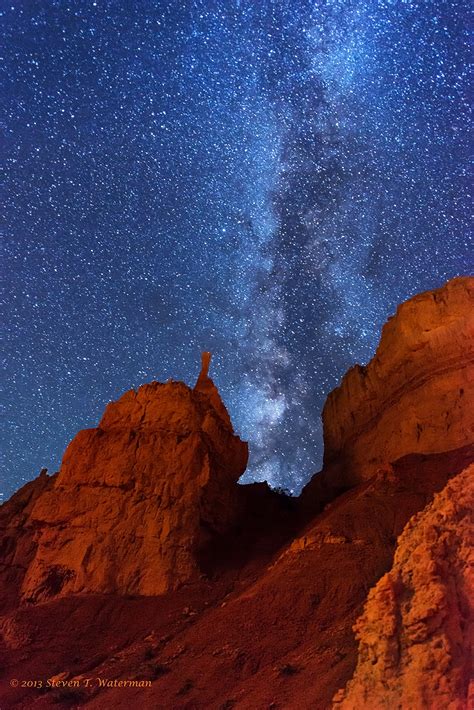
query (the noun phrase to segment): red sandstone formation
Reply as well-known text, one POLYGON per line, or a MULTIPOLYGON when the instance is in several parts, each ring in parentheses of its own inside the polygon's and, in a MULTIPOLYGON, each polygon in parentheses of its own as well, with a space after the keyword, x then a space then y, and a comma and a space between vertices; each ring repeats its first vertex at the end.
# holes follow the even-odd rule
POLYGON ((337 710, 403 708, 417 708, 459 710, 474 706, 474 685, 468 686, 472 670, 471 647, 474 630, 474 465, 469 467, 450 481, 428 506, 410 520, 399 539, 392 570, 384 575, 369 595, 363 614, 355 626, 359 647, 358 664, 353 678, 342 692, 337 695, 334 705, 337 710))
POLYGON ((194 388, 194 392, 201 393, 205 395, 222 420, 226 423, 227 427, 232 430, 232 424, 228 413, 222 401, 219 393, 211 378, 208 375, 211 359, 211 353, 207 352, 202 352, 202 367, 197 381, 194 388))
POLYGON ((369 703, 385 702, 378 681, 386 673, 387 709, 432 710, 442 707, 461 710, 465 691, 465 654, 466 538, 467 472, 446 487, 447 482, 474 461, 474 439, 467 397, 472 379, 472 279, 456 279, 442 289, 407 301, 387 325, 375 359, 364 369, 351 370, 325 407, 326 467, 307 487, 300 502, 270 491, 265 484, 235 485, 246 465, 247 448, 234 433, 228 414, 208 373, 210 353, 203 353, 203 368, 193 390, 177 382, 147 384, 108 406, 97 429, 80 432, 66 451, 60 472, 52 477, 42 475, 19 491, 0 511, 0 706, 20 710, 78 707, 100 710, 161 707, 173 710, 256 710, 326 710, 336 691, 349 683, 357 664, 357 642, 352 629, 374 587, 359 626, 360 654, 356 675, 336 701, 346 707, 378 709, 369 703), (48 689, 10 687, 10 678, 53 678, 67 685, 48 689), (151 687, 99 687, 96 678, 148 680, 151 687), (410 517, 391 572, 396 541, 410 517), (417 516, 442 489, 444 493, 421 515, 417 516), (82 685, 85 677, 95 679, 90 688, 82 685))
POLYGON ((209 536, 226 531, 236 516, 236 483, 244 471, 247 460, 247 447, 233 432, 229 417, 211 380, 206 376, 198 389, 192 390, 182 383, 152 383, 129 392, 108 406, 98 427, 80 432, 66 450, 60 471, 52 484, 37 497, 22 524, 34 531, 36 550, 26 572, 21 589, 22 598, 33 602, 71 593, 100 592, 123 594, 160 594, 200 574, 195 557, 209 536))
POLYGON ((11 708, 33 710, 86 706, 89 710, 127 710, 131 707, 204 710, 274 708, 289 710, 324 710, 331 707, 332 695, 352 677, 357 658, 357 644, 352 628, 361 613, 370 588, 390 569, 395 542, 409 518, 428 503, 434 491, 441 491, 449 477, 463 469, 474 457, 474 450, 466 448, 453 454, 406 457, 378 476, 339 497, 303 529, 276 550, 272 547, 276 530, 267 521, 268 534, 249 542, 243 529, 224 538, 223 566, 217 570, 210 568, 205 577, 166 595, 134 598, 112 595, 71 596, 40 604, 24 605, 0 620, 3 642, 0 646, 0 690, 4 706, 11 708), (55 688, 46 693, 24 689, 9 689, 9 678, 57 676, 64 673, 67 680, 75 681, 84 677, 151 680, 151 688, 55 688), (238 551, 248 553, 239 558, 238 551))
POLYGON ((38 499, 54 485, 55 476, 50 477, 43 473, 38 477, 24 486, 8 501, 0 507, 0 613, 17 603, 22 581, 26 570, 31 563, 36 550, 36 546, 34 538, 34 529, 30 523, 32 511, 38 499))
POLYGON ((457 448, 471 442, 474 437, 474 289, 474 277, 455 278, 440 289, 420 294, 402 304, 384 326, 380 343, 375 356, 366 367, 355 366, 345 375, 340 386, 329 395, 323 411, 325 466, 339 467, 342 482, 352 484, 372 476, 378 467, 409 453, 433 453, 457 448))

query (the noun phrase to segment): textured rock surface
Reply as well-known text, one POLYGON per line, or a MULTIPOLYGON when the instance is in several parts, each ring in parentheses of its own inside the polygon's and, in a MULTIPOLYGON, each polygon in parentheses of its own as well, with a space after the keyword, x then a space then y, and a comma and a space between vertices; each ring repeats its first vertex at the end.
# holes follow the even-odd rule
MULTIPOLYGON (((0 621, 0 696, 4 707, 31 710, 71 707, 123 710, 138 707, 207 710, 273 708, 280 710, 322 710, 330 707, 333 694, 353 676, 358 649, 352 627, 361 614, 370 588, 390 569, 396 539, 411 516, 426 506, 435 491, 442 490, 451 476, 463 470, 474 457, 472 447, 454 453, 408 456, 371 480, 342 495, 300 531, 274 543, 282 526, 276 508, 262 525, 268 532, 252 543, 246 536, 250 520, 245 520, 240 531, 223 539, 223 565, 217 574, 193 581, 170 593, 155 597, 124 597, 120 595, 86 595, 53 599, 48 604, 24 605, 0 621), (150 688, 89 688, 40 690, 8 687, 10 678, 47 678, 66 672, 69 678, 145 678, 152 681, 150 688)), ((263 500, 256 502, 256 513, 261 512, 266 493, 257 485, 263 500)))
POLYGON ((472 664, 470 645, 474 635, 474 465, 451 480, 428 507, 410 520, 399 539, 393 567, 390 572, 384 575, 369 595, 365 610, 355 627, 359 643, 358 665, 354 677, 337 697, 334 706, 342 710, 369 707, 374 710, 391 708, 463 710, 474 703, 474 685, 469 689, 469 681, 472 664))
POLYGON ((42 601, 58 595, 82 592, 101 592, 127 594, 159 594, 197 575, 196 555, 212 534, 226 532, 236 514, 236 482, 245 469, 248 448, 233 432, 230 420, 213 382, 205 375, 196 391, 181 383, 152 383, 126 393, 117 401, 108 406, 98 427, 80 432, 67 448, 60 470, 53 483, 38 495, 30 508, 25 524, 33 537, 36 550, 24 576, 21 592, 22 598, 29 601, 42 601))
MULTIPOLYGON (((205 710, 272 708, 295 710, 324 710, 355 674, 358 645, 352 627, 363 612, 369 590, 391 569, 397 539, 409 519, 427 506, 448 481, 474 462, 469 398, 471 315, 468 288, 473 280, 457 279, 441 290, 411 300, 386 327, 378 353, 363 379, 359 369, 351 372, 326 409, 327 467, 306 489, 300 501, 271 492, 265 484, 235 485, 247 459, 247 448, 233 433, 229 416, 208 374, 209 354, 203 354, 203 368, 193 391, 181 383, 149 384, 109 405, 98 428, 80 433, 67 449, 61 471, 52 478, 43 475, 27 485, 0 509, 3 566, 0 572, 0 705, 19 710, 44 710, 54 707, 116 708, 147 707, 205 710), (87 688, 42 689, 10 687, 10 678, 81 678, 150 679, 151 688, 87 688), (24 600, 47 601, 31 605, 10 597, 14 589, 21 589, 24 600), (328 431, 327 413, 333 407, 337 425, 328 431)), ((390 698, 383 710, 398 708, 397 693, 411 692, 418 677, 417 695, 408 695, 402 710, 461 708, 464 679, 465 551, 467 529, 462 516, 469 483, 453 485, 426 514, 415 518, 395 564, 397 583, 384 581, 371 617, 360 623, 361 642, 360 673, 369 673, 364 651, 387 678, 390 698), (429 705, 433 682, 438 691, 435 704, 429 705), (394 649, 392 629, 402 632, 394 649), (452 558, 456 543, 461 551, 458 559, 452 558), (454 573, 446 583, 446 567, 454 573)), ((339 699, 348 707, 377 709, 378 695, 360 700, 356 677, 339 699)))
POLYGON ((0 507, 0 607, 4 610, 17 602, 18 591, 21 587, 26 571, 34 556, 36 550, 35 535, 30 523, 31 512, 39 497, 53 486, 56 476, 49 477, 43 472, 37 478, 24 486, 8 501, 0 507))
POLYGON ((339 467, 342 482, 351 484, 373 475, 378 467, 409 453, 432 453, 457 448, 474 441, 474 294, 474 278, 464 277, 452 280, 440 289, 420 294, 402 304, 383 328, 381 340, 375 356, 366 367, 355 366, 344 377, 340 386, 329 395, 323 413, 325 452, 325 466, 339 467))

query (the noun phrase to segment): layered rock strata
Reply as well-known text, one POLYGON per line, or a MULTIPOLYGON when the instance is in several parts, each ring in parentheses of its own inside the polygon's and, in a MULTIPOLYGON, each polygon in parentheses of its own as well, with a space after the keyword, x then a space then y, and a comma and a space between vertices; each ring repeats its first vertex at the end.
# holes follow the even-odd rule
POLYGON ((408 453, 434 453, 458 448, 474 441, 474 289, 474 277, 459 277, 439 289, 420 294, 402 304, 384 326, 380 343, 375 356, 366 367, 356 365, 344 377, 340 386, 329 395, 323 411, 325 469, 333 469, 332 477, 339 477, 344 484, 352 485, 373 475, 379 467, 408 453))

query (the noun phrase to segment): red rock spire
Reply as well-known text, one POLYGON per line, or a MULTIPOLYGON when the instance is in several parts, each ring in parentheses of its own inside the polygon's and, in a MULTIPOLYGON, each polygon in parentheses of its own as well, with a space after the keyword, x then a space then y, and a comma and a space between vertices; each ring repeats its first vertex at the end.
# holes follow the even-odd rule
POLYGON ((204 383, 210 379, 208 374, 211 360, 212 356, 211 352, 206 351, 201 353, 201 370, 198 379, 196 383, 195 390, 200 385, 204 383))
POLYGON ((209 401, 225 425, 232 430, 232 424, 228 413, 223 403, 218 390, 213 381, 208 374, 210 364, 212 356, 211 352, 205 351, 201 353, 201 370, 193 391, 206 395, 209 401))

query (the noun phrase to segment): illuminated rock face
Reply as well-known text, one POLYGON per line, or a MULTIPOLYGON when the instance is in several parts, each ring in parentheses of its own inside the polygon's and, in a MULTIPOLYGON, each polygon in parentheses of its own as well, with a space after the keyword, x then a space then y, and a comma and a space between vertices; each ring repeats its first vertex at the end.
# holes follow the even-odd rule
POLYGON ((23 581, 21 593, 24 600, 39 601, 70 593, 96 592, 149 595, 161 593, 199 575, 195 556, 207 539, 228 529, 236 513, 236 482, 247 466, 247 446, 233 432, 229 417, 211 380, 206 375, 198 392, 178 382, 148 384, 126 393, 116 402, 109 404, 98 427, 79 432, 67 449, 54 485, 37 498, 29 514, 27 525, 36 530, 37 548, 23 581))
MULTIPOLYGON (((67 449, 60 472, 51 477, 42 474, 0 507, 0 659, 5 678, 52 677, 64 668, 80 679, 93 668, 98 678, 150 678, 149 706, 213 708, 330 708, 336 691, 335 708, 380 710, 391 708, 464 710, 466 706, 470 600, 474 594, 466 569, 472 544, 473 476, 472 412, 469 408, 472 336, 472 279, 456 279, 443 289, 408 301, 387 325, 377 355, 367 368, 350 371, 325 409, 326 467, 305 489, 300 501, 271 492, 265 484, 235 485, 247 462, 247 446, 234 435, 229 416, 209 375, 210 353, 204 353, 201 373, 193 390, 181 383, 150 383, 109 405, 98 428, 80 432, 67 449)), ((83 702, 92 708, 141 706, 143 689, 86 691, 83 702)), ((62 695, 35 696, 35 689, 7 687, 6 706, 22 708, 63 703, 62 695)))
POLYGON ((374 710, 389 708, 443 708, 458 710, 473 706, 474 686, 469 687, 470 669, 470 646, 474 633, 474 578, 472 572, 474 561, 474 464, 449 482, 446 486, 424 510, 411 518, 399 539, 392 570, 383 576, 369 595, 364 612, 355 625, 356 634, 359 640, 358 664, 353 678, 342 692, 336 695, 334 706, 341 710, 368 707, 374 710))
POLYGON ((343 482, 350 485, 371 477, 379 467, 409 453, 435 453, 461 447, 474 441, 474 296, 474 278, 464 277, 452 280, 440 289, 420 294, 402 304, 383 328, 381 340, 375 356, 366 367, 355 366, 345 375, 340 386, 329 395, 323 411, 325 462, 327 468, 337 464, 342 471, 343 482))

